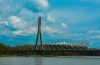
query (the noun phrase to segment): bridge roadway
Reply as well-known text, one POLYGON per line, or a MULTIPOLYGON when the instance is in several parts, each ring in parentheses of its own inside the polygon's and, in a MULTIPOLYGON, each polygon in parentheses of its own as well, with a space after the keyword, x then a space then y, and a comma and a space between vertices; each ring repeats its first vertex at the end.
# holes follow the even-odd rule
POLYGON ((19 56, 24 55, 29 55, 27 56, 34 55, 44 55, 51 56, 49 55, 58 56, 68 56, 72 55, 70 56, 74 55, 78 55, 79 57, 79 55, 92 56, 100 56, 100 49, 89 49, 86 45, 78 44, 45 44, 47 45, 43 45, 43 49, 42 50, 40 45, 39 44, 37 50, 34 49, 34 47, 35 45, 23 47, 23 48, 20 47, 16 49, 17 50, 13 52, 17 55, 21 55, 19 56))

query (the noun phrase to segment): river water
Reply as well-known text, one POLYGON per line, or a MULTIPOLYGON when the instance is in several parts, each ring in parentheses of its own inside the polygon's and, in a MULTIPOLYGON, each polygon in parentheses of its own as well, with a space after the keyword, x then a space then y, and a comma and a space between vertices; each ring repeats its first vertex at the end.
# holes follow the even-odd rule
POLYGON ((73 56, 75 57, 69 56, 67 57, 0 57, 0 65, 100 65, 100 57, 95 57, 93 56, 94 57, 88 56, 87 57, 85 56, 77 57, 73 56))

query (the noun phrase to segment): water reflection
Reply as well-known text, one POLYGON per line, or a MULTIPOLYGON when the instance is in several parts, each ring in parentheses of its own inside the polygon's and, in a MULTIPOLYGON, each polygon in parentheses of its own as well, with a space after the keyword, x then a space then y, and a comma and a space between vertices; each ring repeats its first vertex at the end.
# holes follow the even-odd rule
POLYGON ((35 60, 35 65, 43 65, 43 57, 36 57, 34 58, 35 60))

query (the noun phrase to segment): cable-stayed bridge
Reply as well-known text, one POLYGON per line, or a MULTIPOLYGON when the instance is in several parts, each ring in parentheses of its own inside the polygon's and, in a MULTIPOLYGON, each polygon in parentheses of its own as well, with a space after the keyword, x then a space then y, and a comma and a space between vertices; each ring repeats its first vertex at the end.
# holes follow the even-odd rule
POLYGON ((38 30, 36 38, 33 40, 37 40, 36 41, 34 45, 29 45, 29 44, 20 46, 16 46, 14 49, 10 50, 12 54, 13 53, 17 55, 21 55, 21 56, 25 55, 29 56, 30 55, 46 55, 50 56, 51 55, 58 56, 62 55, 60 56, 73 55, 97 55, 95 56, 100 55, 100 50, 98 49, 91 49, 87 47, 88 42, 84 41, 78 41, 66 40, 64 37, 64 40, 62 36, 62 40, 60 39, 59 41, 59 38, 50 38, 46 39, 48 38, 42 36, 41 25, 41 17, 39 17, 38 20, 38 30), (54 41, 51 40, 54 39, 54 41))

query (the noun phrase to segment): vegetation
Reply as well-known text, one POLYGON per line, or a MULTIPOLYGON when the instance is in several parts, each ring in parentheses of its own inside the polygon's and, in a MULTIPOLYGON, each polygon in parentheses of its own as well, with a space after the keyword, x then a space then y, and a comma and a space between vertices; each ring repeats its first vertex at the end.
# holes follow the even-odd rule
POLYGON ((7 52, 9 51, 13 48, 11 47, 0 43, 0 56, 4 56, 9 55, 11 54, 7 52))
MULTIPOLYGON (((18 53, 17 52, 22 51, 26 52, 23 50, 28 50, 34 48, 34 46, 32 45, 24 45, 12 46, 14 47, 6 45, 5 45, 1 43, 0 44, 0 57, 3 57, 8 56, 6 57, 11 56, 17 56, 18 53)), ((24 53, 23 52, 23 54, 24 54, 24 53)))

